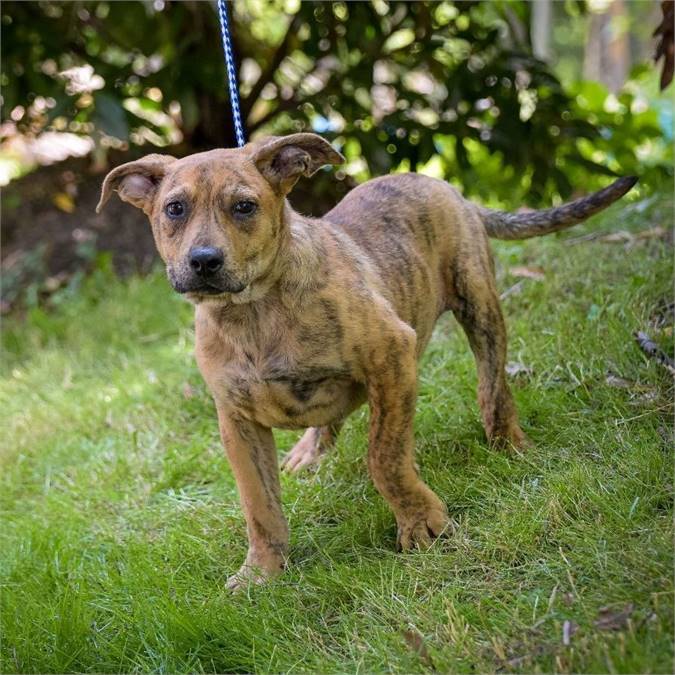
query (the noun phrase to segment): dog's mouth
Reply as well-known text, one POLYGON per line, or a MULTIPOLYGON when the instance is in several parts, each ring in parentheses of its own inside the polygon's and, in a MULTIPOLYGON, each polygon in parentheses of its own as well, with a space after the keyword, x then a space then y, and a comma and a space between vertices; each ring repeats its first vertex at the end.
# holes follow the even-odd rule
POLYGON ((182 292, 183 295, 191 301, 197 303, 207 301, 211 301, 223 299, 224 300, 234 295, 242 293, 246 289, 247 285, 240 282, 229 284, 225 287, 216 286, 212 284, 203 284, 199 286, 182 292))
POLYGON ((225 294, 238 294, 245 290, 246 284, 242 282, 233 282, 235 281, 222 285, 222 286, 209 283, 205 283, 195 287, 181 291, 186 294, 201 296, 217 296, 225 294))
POLYGON ((237 280, 229 276, 220 276, 219 278, 205 279, 185 277, 176 273, 169 267, 167 273, 170 282, 174 290, 178 293, 187 297, 192 300, 196 299, 215 298, 221 296, 237 294, 242 292, 246 289, 248 284, 242 281, 237 280))

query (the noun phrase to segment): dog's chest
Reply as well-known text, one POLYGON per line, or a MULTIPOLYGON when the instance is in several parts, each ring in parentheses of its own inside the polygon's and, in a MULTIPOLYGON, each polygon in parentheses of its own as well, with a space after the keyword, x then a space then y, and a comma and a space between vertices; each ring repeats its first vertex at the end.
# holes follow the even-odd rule
POLYGON ((342 416, 349 406, 355 385, 346 371, 326 364, 302 365, 284 363, 283 367, 271 360, 258 363, 244 359, 228 363, 223 367, 217 380, 214 396, 236 412, 265 426, 284 428, 300 428, 327 424, 342 416))
POLYGON ((196 322, 197 359, 203 375, 217 403, 229 410, 268 427, 299 428, 328 424, 343 415, 348 410, 356 386, 341 356, 338 329, 324 313, 308 310, 302 322, 270 307, 257 323, 242 323, 238 330, 230 325, 227 331, 213 331, 206 322, 196 322))

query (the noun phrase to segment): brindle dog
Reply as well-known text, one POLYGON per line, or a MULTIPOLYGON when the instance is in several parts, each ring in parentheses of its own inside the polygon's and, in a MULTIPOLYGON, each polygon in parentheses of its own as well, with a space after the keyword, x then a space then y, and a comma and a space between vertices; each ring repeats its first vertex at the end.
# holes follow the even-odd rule
POLYGON ((448 513, 442 500, 421 480, 415 467, 413 426, 417 385, 417 365, 440 315, 451 309, 466 333, 478 367, 478 402, 489 442, 520 447, 525 441, 505 376, 506 336, 488 238, 519 239, 555 232, 589 217, 626 193, 637 179, 624 177, 602 191, 559 208, 514 215, 485 209, 466 201, 449 184, 418 174, 401 174, 378 178, 357 187, 321 220, 299 215, 285 199, 300 176, 312 176, 322 165, 342 163, 343 157, 318 135, 304 133, 252 142, 240 149, 213 150, 180 159, 154 154, 114 169, 104 180, 99 211, 113 192, 147 213, 172 286, 196 305, 196 360, 216 403, 221 436, 237 482, 248 530, 249 550, 242 568, 227 582, 232 589, 280 573, 288 552, 288 528, 281 507, 278 461, 271 428, 308 429, 283 462, 292 471, 314 462, 333 445, 343 420, 366 400, 370 408, 368 466, 374 485, 395 512, 400 549, 425 548, 448 528, 448 513))

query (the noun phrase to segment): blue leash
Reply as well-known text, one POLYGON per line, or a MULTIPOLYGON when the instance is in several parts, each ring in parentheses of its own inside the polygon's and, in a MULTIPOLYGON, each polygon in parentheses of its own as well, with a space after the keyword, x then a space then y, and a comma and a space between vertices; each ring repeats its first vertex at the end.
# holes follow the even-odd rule
POLYGON ((236 66, 232 47, 228 13, 226 0, 217 0, 221 30, 223 49, 226 64, 230 101, 232 109, 232 115, 237 144, 240 148, 245 145, 245 138, 241 116, 239 96, 237 82, 236 66))

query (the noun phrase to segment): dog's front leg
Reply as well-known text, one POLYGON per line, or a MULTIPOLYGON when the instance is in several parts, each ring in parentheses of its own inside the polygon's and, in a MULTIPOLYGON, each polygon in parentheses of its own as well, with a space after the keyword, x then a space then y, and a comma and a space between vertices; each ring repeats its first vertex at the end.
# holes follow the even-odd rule
POLYGON ((240 570, 228 580, 228 587, 235 590, 251 582, 259 583, 270 577, 277 575, 283 570, 288 548, 288 526, 281 507, 279 472, 275 444, 271 430, 239 417, 233 416, 223 409, 217 408, 221 437, 236 480, 247 525, 249 548, 247 556, 240 570))
POLYGON ((414 439, 413 424, 415 412, 417 370, 414 331, 409 332, 389 341, 385 351, 373 350, 367 380, 368 399, 370 408, 370 419, 368 465, 371 476, 376 487, 393 509, 398 525, 397 544, 400 549, 425 548, 449 526, 449 519, 445 505, 431 489, 419 478, 414 461, 414 439))

